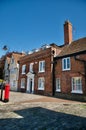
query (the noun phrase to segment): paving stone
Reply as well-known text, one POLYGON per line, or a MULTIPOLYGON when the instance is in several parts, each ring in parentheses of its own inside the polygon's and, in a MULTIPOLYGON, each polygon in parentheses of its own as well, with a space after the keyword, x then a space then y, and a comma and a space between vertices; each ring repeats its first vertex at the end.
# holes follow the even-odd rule
POLYGON ((0 102, 0 130, 86 130, 86 103, 79 102, 66 100, 63 100, 55 98, 43 96, 30 94, 20 93, 15 92, 11 92, 10 100, 8 103, 4 103, 0 102), (14 102, 13 100, 14 98, 14 102), (20 98, 21 97, 23 98, 20 98))

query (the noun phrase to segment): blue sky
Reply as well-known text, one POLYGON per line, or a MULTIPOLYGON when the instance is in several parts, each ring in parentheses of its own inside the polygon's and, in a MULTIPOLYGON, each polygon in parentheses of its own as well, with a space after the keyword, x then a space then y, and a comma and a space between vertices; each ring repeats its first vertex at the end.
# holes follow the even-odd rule
POLYGON ((0 56, 6 53, 2 50, 2 46, 7 45, 9 49, 9 51, 28 51, 37 48, 39 48, 44 44, 56 43, 58 45, 62 45, 64 42, 64 38, 63 25, 65 21, 65 20, 69 20, 72 23, 73 27, 73 40, 75 40, 86 36, 86 0, 0 0, 0 56))

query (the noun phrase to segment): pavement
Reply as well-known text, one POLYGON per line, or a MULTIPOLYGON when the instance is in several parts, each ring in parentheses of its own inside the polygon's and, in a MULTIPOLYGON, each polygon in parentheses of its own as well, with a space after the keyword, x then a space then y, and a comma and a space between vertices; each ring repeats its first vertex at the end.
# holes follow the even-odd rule
POLYGON ((9 102, 5 103, 1 101, 0 102, 0 130, 86 130, 86 103, 74 101, 60 99, 58 98, 44 96, 32 94, 16 92, 10 92, 9 102))

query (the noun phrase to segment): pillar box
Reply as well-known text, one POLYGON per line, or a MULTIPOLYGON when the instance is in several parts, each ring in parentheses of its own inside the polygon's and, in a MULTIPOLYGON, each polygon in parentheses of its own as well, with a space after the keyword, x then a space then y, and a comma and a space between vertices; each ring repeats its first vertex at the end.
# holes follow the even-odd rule
POLYGON ((9 100, 9 98, 10 86, 11 85, 7 84, 5 85, 4 98, 4 102, 8 102, 9 100))

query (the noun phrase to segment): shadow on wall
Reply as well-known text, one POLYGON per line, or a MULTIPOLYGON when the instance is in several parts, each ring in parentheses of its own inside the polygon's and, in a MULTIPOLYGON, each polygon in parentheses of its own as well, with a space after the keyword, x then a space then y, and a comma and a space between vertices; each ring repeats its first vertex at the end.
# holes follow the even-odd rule
POLYGON ((13 114, 14 112, 17 116, 14 118, 12 118, 0 119, 0 130, 48 130, 46 129, 53 130, 68 130, 66 129, 73 130, 81 130, 81 129, 85 130, 86 128, 86 118, 81 117, 68 114, 52 111, 44 108, 38 107, 33 107, 35 108, 31 108, 20 110, 14 111, 13 114))

